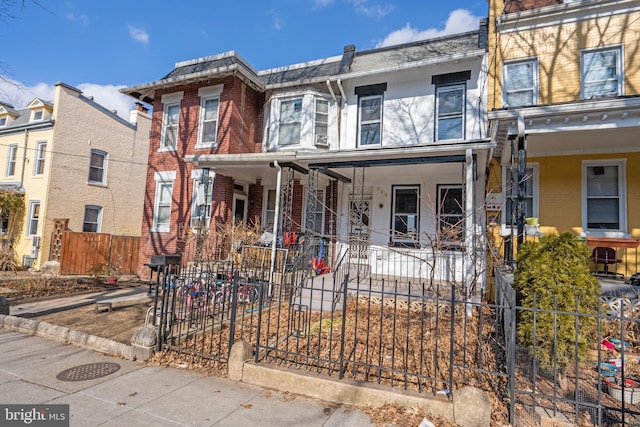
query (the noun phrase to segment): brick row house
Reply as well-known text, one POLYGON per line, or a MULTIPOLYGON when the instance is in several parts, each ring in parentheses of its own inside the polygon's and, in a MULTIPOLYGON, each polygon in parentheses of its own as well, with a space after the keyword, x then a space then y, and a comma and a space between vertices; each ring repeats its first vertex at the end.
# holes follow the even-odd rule
POLYGON ((497 246, 505 249, 506 260, 513 259, 514 246, 529 236, 567 232, 584 237, 592 252, 598 247, 610 248, 593 268, 628 276, 638 272, 638 242, 640 238, 640 157, 638 140, 640 109, 640 62, 635 52, 640 40, 640 2, 619 0, 569 1, 546 0, 516 1, 490 1, 490 56, 488 101, 491 138, 496 144, 487 190, 491 199, 488 215, 496 220, 491 230, 497 246), (528 226, 525 218, 537 218, 538 225, 528 226), (517 201, 518 191, 524 196, 519 207, 517 201))
POLYGON ((123 89, 124 93, 154 106, 141 243, 139 276, 148 278, 149 270, 143 265, 155 254, 182 253, 184 263, 192 260, 194 255, 181 237, 185 227, 201 226, 202 217, 213 233, 219 225, 239 220, 275 234, 277 245, 285 244, 286 236, 303 233, 326 243, 323 259, 333 267, 346 258, 365 268, 368 274, 412 278, 452 279, 484 284, 484 267, 476 252, 485 246, 484 181, 493 146, 487 137, 486 93, 487 79, 486 27, 482 21, 478 31, 361 52, 347 45, 341 55, 257 72, 236 51, 182 62, 160 80, 123 89))

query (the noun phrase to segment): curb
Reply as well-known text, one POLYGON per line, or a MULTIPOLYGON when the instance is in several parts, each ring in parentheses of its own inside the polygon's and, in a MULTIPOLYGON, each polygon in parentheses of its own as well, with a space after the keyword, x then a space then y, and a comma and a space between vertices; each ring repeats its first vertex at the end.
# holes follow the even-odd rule
POLYGON ((61 342, 112 356, 131 360, 135 360, 132 347, 116 341, 68 328, 36 320, 9 315, 0 315, 0 328, 16 331, 24 334, 37 336, 61 342))

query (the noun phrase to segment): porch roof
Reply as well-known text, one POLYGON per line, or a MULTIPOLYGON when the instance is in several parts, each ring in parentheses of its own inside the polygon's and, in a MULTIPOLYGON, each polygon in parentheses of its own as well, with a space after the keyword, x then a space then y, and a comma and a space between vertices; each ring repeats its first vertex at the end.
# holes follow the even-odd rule
MULTIPOLYGON (((263 179, 274 174, 274 161, 281 166, 290 166, 294 168, 299 176, 304 175, 309 167, 322 168, 337 168, 387 166, 405 164, 436 163, 464 162, 464 157, 467 149, 471 149, 474 154, 483 153, 486 157, 496 144, 486 139, 480 139, 464 142, 436 143, 424 146, 328 151, 287 151, 260 153, 188 155, 184 157, 185 162, 192 163, 198 167, 208 168, 222 175, 249 180, 263 179)), ((322 172, 326 175, 339 179, 335 173, 322 172)))
POLYGON ((609 99, 576 101, 549 105, 496 110, 489 113, 491 140, 497 144, 495 154, 502 157, 503 164, 510 158, 510 150, 509 137, 517 135, 517 117, 523 117, 527 139, 527 156, 538 156, 604 153, 638 151, 636 140, 639 126, 640 110, 640 96, 628 96, 609 99))

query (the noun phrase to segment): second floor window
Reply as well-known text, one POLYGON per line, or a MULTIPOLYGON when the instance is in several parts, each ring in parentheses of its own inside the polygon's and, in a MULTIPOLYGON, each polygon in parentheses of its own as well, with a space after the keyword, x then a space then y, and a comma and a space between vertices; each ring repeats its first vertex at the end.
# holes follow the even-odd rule
POLYGON ((43 110, 38 110, 33 112, 33 116, 32 121, 39 121, 43 119, 43 110))
POLYGON ((464 139, 464 114, 465 92, 465 85, 452 85, 437 87, 436 114, 437 119, 436 124, 436 140, 464 139))
POLYGON ((14 176, 15 174, 16 163, 17 151, 17 145, 10 145, 8 148, 8 153, 7 164, 6 175, 7 177, 14 176))
POLYGON ((211 145, 215 144, 217 139, 219 102, 219 98, 215 98, 203 99, 201 104, 200 119, 199 138, 198 145, 211 145))
POLYGON ((161 148, 175 148, 177 143, 179 119, 179 114, 180 108, 179 104, 172 104, 170 105, 166 105, 164 109, 163 124, 163 128, 161 142, 161 148))
POLYGON ((328 127, 329 105, 328 100, 318 99, 316 100, 315 121, 315 138, 314 143, 318 146, 328 146, 328 127))
POLYGON ((279 136, 278 145, 282 146, 299 144, 300 142, 302 111, 302 98, 295 98, 297 99, 283 100, 280 105, 280 113, 279 136))
POLYGON ((382 119, 382 95, 376 95, 374 96, 367 96, 359 98, 359 145, 361 146, 380 145, 381 141, 382 119))
POLYGON ((99 150, 91 150, 89 170, 89 182, 94 183, 104 184, 106 182, 106 178, 107 153, 99 150))
POLYGON ((45 162, 45 158, 47 143, 45 142, 38 142, 37 146, 36 153, 34 168, 34 175, 43 175, 44 173, 45 162))
POLYGON ((511 107, 530 106, 536 104, 538 91, 537 86, 537 69, 538 71, 537 61, 533 60, 520 61, 507 63, 504 64, 503 79, 504 83, 503 90, 503 103, 505 107, 511 107))
POLYGON ((582 52, 582 61, 581 65, 582 81, 582 99, 591 99, 601 97, 622 95, 622 69, 621 48, 605 48, 607 49, 587 50, 582 52))
POLYGON ((85 208, 83 224, 83 232, 100 232, 100 227, 102 211, 102 207, 98 206, 91 205, 87 205, 85 208))

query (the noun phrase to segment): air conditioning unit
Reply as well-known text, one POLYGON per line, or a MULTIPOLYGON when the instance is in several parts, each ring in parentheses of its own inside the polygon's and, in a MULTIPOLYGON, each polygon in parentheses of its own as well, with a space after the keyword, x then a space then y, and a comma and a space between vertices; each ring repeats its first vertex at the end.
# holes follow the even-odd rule
POLYGON ((328 139, 327 135, 316 135, 315 138, 315 146, 320 147, 328 147, 328 139))
POLYGON ((35 248, 39 248, 40 246, 41 237, 39 236, 33 236, 32 241, 32 246, 35 248))
POLYGON ((209 228, 210 222, 210 218, 205 218, 203 223, 202 218, 198 217, 193 217, 192 216, 190 226, 191 224, 192 229, 197 229, 201 227, 205 228, 209 228))

